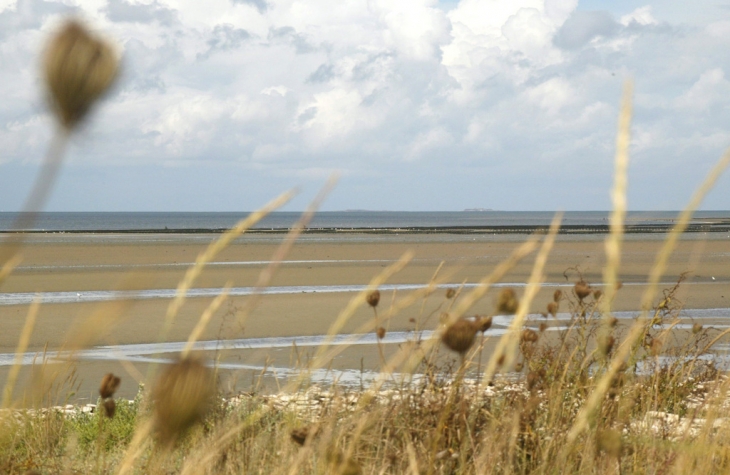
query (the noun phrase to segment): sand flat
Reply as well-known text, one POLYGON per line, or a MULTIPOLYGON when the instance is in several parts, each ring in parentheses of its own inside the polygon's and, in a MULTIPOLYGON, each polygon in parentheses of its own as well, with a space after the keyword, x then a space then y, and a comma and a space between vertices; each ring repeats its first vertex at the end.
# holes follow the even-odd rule
MULTIPOLYGON (((90 315, 98 313, 101 326, 89 343, 95 345, 149 343, 158 341, 169 298, 130 301, 121 306, 108 302, 84 302, 85 292, 124 289, 175 289, 189 265, 216 235, 85 235, 44 234, 32 236, 23 250, 23 261, 18 270, 11 275, 0 290, 5 293, 34 292, 75 292, 81 295, 77 302, 43 304, 29 346, 29 351, 58 348, 72 336, 77 335, 90 315)), ((295 288, 306 286, 324 289, 328 286, 363 285, 410 249, 415 255, 412 264, 388 281, 393 284, 427 284, 442 261, 440 276, 450 275, 447 283, 474 283, 492 271, 527 236, 501 235, 306 235, 293 249, 275 275, 270 285, 295 288)), ((292 292, 264 296, 243 322, 241 313, 251 296, 232 296, 214 316, 201 339, 315 335, 326 333, 331 323, 356 293, 350 292, 292 292)), ((688 308, 723 308, 730 297, 730 237, 710 234, 689 236, 681 240, 669 263, 664 282, 669 286, 683 272, 690 272, 679 296, 688 308)), ((229 283, 235 287, 253 287, 284 236, 254 235, 240 239, 218 256, 197 281, 195 287, 217 289, 229 283)), ((569 271, 569 281, 563 275, 566 269, 577 266, 589 282, 600 282, 603 263, 603 236, 559 236, 546 268, 546 286, 533 304, 533 312, 541 312, 557 284, 568 285, 578 277, 575 271, 569 271)), ((621 280, 626 284, 617 297, 616 309, 637 310, 646 279, 662 241, 662 235, 628 236, 624 246, 621 280)), ((435 313, 427 322, 433 328, 438 314, 450 304, 440 292, 402 312, 389 323, 390 331, 413 329, 412 319, 422 320, 435 313)), ((1 305, 0 353, 13 353, 28 310, 27 305, 1 305)), ((166 340, 185 341, 212 297, 188 299, 166 340)), ((509 272, 503 282, 525 283, 531 271, 534 253, 509 272)), ((372 308, 360 307, 341 331, 352 332, 373 316, 372 308)), ((78 373, 82 380, 96 381, 103 364, 96 362, 79 362, 78 373)), ((473 313, 491 313, 496 292, 491 292, 473 308, 473 313)), ((381 307, 387 308, 393 297, 399 298, 410 291, 383 292, 381 307)), ((348 365, 358 358, 350 356, 348 365)))

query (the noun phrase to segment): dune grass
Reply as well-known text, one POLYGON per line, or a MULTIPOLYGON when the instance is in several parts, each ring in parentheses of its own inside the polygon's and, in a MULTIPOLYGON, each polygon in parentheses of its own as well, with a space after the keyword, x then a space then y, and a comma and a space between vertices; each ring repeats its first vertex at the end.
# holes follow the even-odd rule
MULTIPOLYGON (((450 291, 435 310, 427 301, 450 276, 436 273, 427 287, 394 298, 389 308, 381 308, 375 291, 410 262, 410 252, 378 274, 332 321, 328 337, 335 337, 360 306, 373 306, 373 316, 358 331, 385 333, 388 321, 403 310, 421 307, 418 328, 435 330, 430 339, 417 332, 386 359, 381 349, 380 378, 358 391, 335 383, 325 388, 307 385, 307 372, 327 366, 347 346, 324 343, 278 394, 222 394, 214 383, 221 378, 213 363, 196 355, 192 345, 226 294, 215 298, 192 331, 180 361, 151 371, 133 402, 113 398, 119 381, 110 375, 101 384, 99 402, 93 412, 54 408, 51 401, 64 400, 56 385, 41 384, 30 408, 27 400, 12 400, 16 369, 5 384, 3 408, 0 412, 0 473, 303 474, 377 474, 678 473, 727 473, 730 469, 730 422, 724 418, 730 379, 706 356, 723 335, 695 324, 690 332, 677 330, 681 305, 675 296, 682 282, 660 294, 657 289, 668 257, 692 214, 730 160, 727 153, 696 192, 656 259, 645 294, 637 305, 643 314, 627 328, 617 324, 610 307, 617 292, 625 205, 631 105, 627 86, 619 124, 611 232, 606 241, 607 260, 603 284, 592 286, 579 275, 571 292, 556 292, 551 302, 534 302, 560 221, 557 216, 548 235, 531 237, 471 290, 450 291), (536 252, 534 268, 522 298, 504 290, 492 315, 473 316, 468 313, 516 263, 536 252), (511 325, 482 366, 483 332, 495 314, 514 313, 511 325), (548 309, 539 327, 526 326, 526 316, 535 305, 548 309), (557 310, 570 315, 566 329, 547 331, 557 310), (447 310, 437 322, 426 317, 443 306, 447 310)), ((164 339, 191 286, 213 257, 260 218, 289 199, 286 193, 212 243, 181 279, 176 298, 171 301, 160 339, 164 339)), ((264 289, 320 201, 320 196, 283 242, 257 281, 264 289)), ((5 241, 0 281, 12 272, 22 248, 22 240, 5 241)), ((69 348, 82 349, 102 324, 95 314, 85 320, 85 334, 69 334, 69 348)), ((40 362, 38 370, 61 379, 73 376, 73 363, 50 370, 48 362, 40 362)), ((25 351, 38 307, 34 303, 18 345, 18 355, 25 351)), ((79 100, 55 101, 59 104, 78 104, 79 100)), ((253 296, 246 315, 259 298, 253 296)))

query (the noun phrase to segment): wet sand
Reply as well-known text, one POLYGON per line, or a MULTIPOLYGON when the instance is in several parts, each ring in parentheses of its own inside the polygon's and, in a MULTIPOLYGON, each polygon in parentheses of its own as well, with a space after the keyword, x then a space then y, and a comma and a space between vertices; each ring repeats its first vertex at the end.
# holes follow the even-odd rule
MULTIPOLYGON (((89 346, 148 343, 158 342, 169 298, 153 298, 116 304, 112 302, 84 302, 89 292, 122 289, 174 289, 199 252, 218 235, 87 235, 41 234, 31 236, 23 249, 23 264, 9 277, 0 290, 6 294, 30 292, 71 292, 80 294, 75 302, 42 304, 27 351, 56 350, 71 338, 77 337, 85 330, 94 329, 89 346), (83 323, 95 312, 100 316, 94 325, 83 323)), ((440 276, 450 275, 448 284, 477 283, 526 238, 518 235, 324 235, 308 234, 292 249, 270 284, 287 289, 285 293, 264 296, 243 324, 237 320, 250 296, 232 296, 214 316, 200 340, 315 335, 323 334, 355 293, 327 291, 329 286, 363 285, 410 249, 416 254, 412 264, 389 280, 390 284, 427 284, 442 261, 440 276), (301 286, 310 286, 310 291, 296 291, 301 286)), ((670 261, 663 283, 669 287, 683 271, 689 274, 678 295, 687 309, 729 308, 730 292, 730 237, 721 233, 694 233, 681 240, 670 261)), ((253 235, 240 239, 218 256, 195 283, 196 288, 218 289, 229 283, 235 287, 252 287, 284 236, 253 235)), ((600 282, 604 262, 603 235, 561 235, 547 263, 545 288, 533 304, 532 312, 542 312, 556 285, 569 285, 577 279, 577 273, 565 270, 577 266, 589 282, 600 282)), ((621 279, 625 284, 617 298, 615 307, 620 310, 637 310, 647 276, 664 235, 627 235, 622 260, 621 279)), ((135 375, 146 374, 148 362, 79 361, 76 366, 80 396, 91 397, 102 374, 109 371, 121 374, 127 382, 121 391, 128 397, 136 391, 135 375)), ((389 323, 389 331, 413 330, 411 319, 421 320, 434 313, 428 324, 432 329, 447 303, 442 291, 402 312, 389 323)), ((0 305, 0 354, 14 353, 28 310, 28 305, 0 305)), ((165 341, 185 341, 213 296, 187 299, 165 341)), ((295 356, 290 348, 245 350, 226 357, 234 360, 287 365, 295 356)), ((349 350, 332 365, 342 368, 375 368, 379 359, 375 346, 361 345, 349 350)), ((534 261, 534 253, 513 269, 502 282, 524 284, 528 278, 534 261)), ((359 308, 341 332, 350 333, 373 316, 372 308, 359 308)), ((472 309, 474 313, 491 313, 497 291, 492 291, 472 309)), ((394 298, 405 296, 409 290, 383 292, 381 306, 386 309, 394 298)), ((238 372, 239 380, 251 380, 257 371, 238 372)), ((9 366, 0 366, 0 378, 5 379, 9 366)), ((311 347, 296 357, 305 359, 311 347)), ((20 379, 26 379, 29 372, 25 367, 20 379)))

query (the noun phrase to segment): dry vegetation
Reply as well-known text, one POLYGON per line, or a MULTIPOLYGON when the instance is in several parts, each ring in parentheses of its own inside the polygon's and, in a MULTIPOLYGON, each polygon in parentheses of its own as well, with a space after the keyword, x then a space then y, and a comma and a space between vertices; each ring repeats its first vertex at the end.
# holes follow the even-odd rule
MULTIPOLYGON (((345 347, 322 344, 306 367, 275 396, 255 394, 223 395, 216 391, 217 370, 194 355, 189 349, 225 296, 215 300, 191 334, 190 343, 176 364, 160 368, 132 402, 113 399, 120 379, 110 374, 100 383, 97 411, 68 413, 48 408, 55 382, 72 374, 72 365, 38 365, 32 401, 12 401, 18 365, 9 374, 0 418, 0 473, 203 473, 452 474, 511 473, 727 473, 730 469, 730 426, 724 417, 730 380, 705 356, 723 335, 696 324, 684 333, 675 330, 682 304, 675 298, 680 284, 659 294, 657 286, 668 256, 692 213, 729 159, 725 156, 682 215, 658 257, 643 300, 636 305, 644 312, 632 325, 618 326, 610 305, 621 285, 617 280, 622 232, 630 107, 627 92, 620 119, 612 233, 607 239, 607 264, 601 286, 591 286, 573 269, 574 287, 568 292, 557 291, 550 302, 534 302, 560 219, 556 219, 549 234, 530 239, 471 291, 449 289, 441 305, 446 307, 431 339, 415 337, 387 359, 380 345, 390 317, 420 305, 419 329, 429 325, 427 300, 442 282, 436 276, 427 288, 400 297, 387 309, 381 309, 378 287, 407 264, 410 255, 384 270, 334 318, 329 335, 335 335, 360 306, 371 305, 374 317, 360 328, 378 334, 382 378, 359 392, 337 385, 324 389, 307 386, 307 370, 324 367, 345 347), (494 315, 470 316, 469 311, 515 263, 538 249, 534 269, 521 298, 510 288, 498 293, 494 315), (512 324, 483 362, 482 350, 493 316, 513 313, 512 324), (531 305, 546 309, 540 326, 525 324, 531 305), (564 329, 553 331, 558 313, 570 316, 564 329), (442 365, 436 355, 451 351, 455 365, 442 365), (394 373, 420 376, 396 381, 394 373)), ((110 65, 106 47, 72 22, 49 50, 47 78, 63 134, 70 132, 113 78, 116 64, 110 65)), ((282 202, 286 196, 253 215, 209 246, 183 278, 165 318, 169 328, 195 281, 209 261, 233 239, 282 202)), ((68 350, 83 348, 102 330, 96 314, 85 320, 85 332, 69 335, 68 350)), ((12 271, 22 239, 3 242, 1 281, 12 271)), ((33 305, 18 345, 18 354, 25 352, 37 309, 33 305)), ((32 198, 20 223, 27 225, 44 200, 32 198)), ((274 257, 281 261, 305 221, 305 216, 274 257)), ((276 265, 264 269, 259 283, 265 287, 276 265)), ((54 175, 48 173, 36 186, 48 190, 54 175)), ((52 151, 50 160, 57 166, 59 151, 52 151)), ((30 196, 45 196, 35 188, 30 196)))

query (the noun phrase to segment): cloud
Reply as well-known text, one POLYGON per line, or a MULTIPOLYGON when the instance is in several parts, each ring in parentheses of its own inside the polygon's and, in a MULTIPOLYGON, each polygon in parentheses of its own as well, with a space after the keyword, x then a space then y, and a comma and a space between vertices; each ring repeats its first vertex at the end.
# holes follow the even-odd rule
POLYGON ((109 0, 108 4, 103 10, 112 22, 149 23, 157 23, 164 26, 173 26, 178 20, 175 11, 162 5, 156 0, 148 4, 128 2, 124 0, 109 0))
POLYGON ((610 38, 617 34, 620 28, 620 24, 615 20, 611 14, 605 11, 575 11, 562 26, 555 36, 554 41, 557 46, 567 49, 576 49, 584 46, 595 38, 599 37, 610 38))
MULTIPOLYGON (((78 11, 99 29, 118 39, 123 53, 123 75, 115 91, 103 102, 72 147, 66 172, 71 177, 95 167, 120 170, 120 176, 133 177, 134 170, 155 176, 161 190, 147 189, 149 207, 184 209, 250 207, 226 195, 208 174, 222 173, 221 182, 242 179, 229 193, 245 193, 246 202, 262 203, 280 188, 320 180, 327 170, 343 171, 343 186, 358 192, 342 193, 333 208, 461 209, 471 207, 538 209, 607 208, 617 112, 623 79, 633 76, 636 90, 632 162, 632 207, 681 207, 690 187, 730 141, 724 125, 730 122, 727 45, 730 23, 722 18, 697 26, 663 20, 657 7, 623 11, 582 10, 575 0, 462 0, 449 9, 432 0, 351 2, 271 0, 267 1, 78 0, 73 8, 52 1, 24 0, 0 12, 0 101, 0 165, 14 169, 39 161, 50 134, 50 120, 44 104, 37 59, 47 35, 67 11, 78 11), (172 190, 197 178, 211 191, 192 194, 190 200, 172 190), (679 169, 685 170, 676 192, 662 203, 662 183, 672 183, 679 169), (437 201, 432 195, 434 189, 443 190, 437 201)), ((133 184, 121 181, 93 202, 94 206, 121 209, 133 184)), ((68 188, 60 187, 54 206, 82 206, 83 178, 79 175, 68 188)))

